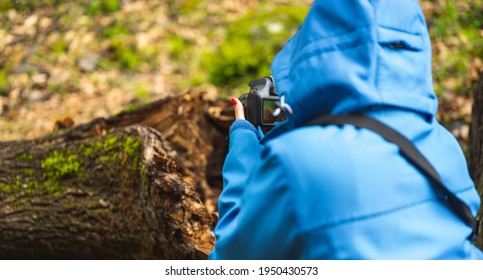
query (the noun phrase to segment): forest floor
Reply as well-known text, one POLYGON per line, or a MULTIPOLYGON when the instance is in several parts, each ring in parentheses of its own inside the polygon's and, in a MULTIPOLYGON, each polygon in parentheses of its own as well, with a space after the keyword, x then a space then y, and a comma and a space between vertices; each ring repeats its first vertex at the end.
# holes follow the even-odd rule
MULTIPOLYGON (((237 47, 249 39, 239 38, 230 43, 243 24, 254 22, 248 31, 252 32, 261 21, 273 33, 280 29, 274 20, 267 25, 264 20, 284 13, 295 29, 312 1, 280 0, 273 1, 251 0, 230 0, 212 1, 190 0, 144 1, 88 0, 72 1, 52 0, 32 1, 0 1, 0 141, 35 138, 51 132, 56 123, 74 120, 76 124, 85 123, 97 117, 107 117, 125 110, 132 110, 151 101, 174 94, 181 94, 194 87, 208 91, 213 96, 227 97, 240 95, 247 87, 247 83, 261 73, 265 73, 273 54, 254 62, 265 66, 254 70, 250 60, 251 52, 239 54, 237 47), (232 58, 236 66, 222 64, 232 58), (246 71, 240 75, 236 71, 246 71)), ((472 88, 483 66, 483 7, 482 0, 457 1, 453 0, 420 1, 428 23, 433 45, 433 80, 440 102, 438 117, 463 145, 467 140, 471 118, 472 88)), ((274 52, 290 35, 267 37, 260 32, 261 42, 276 40, 278 45, 270 45, 269 52, 274 52)))

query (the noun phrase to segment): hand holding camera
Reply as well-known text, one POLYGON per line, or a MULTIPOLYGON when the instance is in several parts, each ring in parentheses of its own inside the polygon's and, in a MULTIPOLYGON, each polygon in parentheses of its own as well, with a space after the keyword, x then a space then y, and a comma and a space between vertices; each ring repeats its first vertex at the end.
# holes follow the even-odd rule
POLYGON ((237 103, 237 99, 233 99, 232 102, 235 107, 235 115, 237 119, 246 119, 256 127, 260 127, 265 132, 269 131, 274 126, 276 121, 282 121, 286 119, 284 112, 280 110, 279 105, 277 92, 276 92, 272 77, 267 77, 254 80, 249 83, 250 90, 249 93, 240 96, 237 103), (281 112, 276 112, 277 110, 281 112))

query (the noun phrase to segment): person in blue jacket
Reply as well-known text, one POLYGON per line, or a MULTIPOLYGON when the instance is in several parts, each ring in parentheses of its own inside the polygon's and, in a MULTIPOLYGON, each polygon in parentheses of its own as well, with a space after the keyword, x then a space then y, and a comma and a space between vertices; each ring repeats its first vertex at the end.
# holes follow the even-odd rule
POLYGON ((273 60, 271 70, 279 96, 288 114, 288 120, 279 124, 264 136, 242 117, 241 104, 235 98, 237 119, 230 128, 229 151, 223 168, 224 188, 219 199, 219 221, 215 230, 217 241, 209 259, 483 259, 483 253, 468 240, 472 231, 438 196, 427 177, 399 153, 398 147, 373 132, 350 125, 304 126, 308 121, 320 116, 361 112, 395 129, 411 141, 434 167, 448 188, 468 206, 475 215, 481 203, 469 174, 464 155, 456 140, 435 118, 438 102, 432 86, 430 41, 425 21, 417 0, 351 0, 321 1, 314 2, 299 30, 273 60))

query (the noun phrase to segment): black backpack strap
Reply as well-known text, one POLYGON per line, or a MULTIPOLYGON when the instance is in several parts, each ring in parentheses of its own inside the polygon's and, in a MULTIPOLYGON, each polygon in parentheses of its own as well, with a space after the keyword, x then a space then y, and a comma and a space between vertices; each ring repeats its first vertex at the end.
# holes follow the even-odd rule
POLYGON ((386 125, 374 119, 362 114, 350 114, 348 115, 330 115, 317 118, 307 123, 306 126, 321 125, 319 126, 352 124, 356 127, 368 129, 378 134, 388 141, 397 145, 400 149, 400 153, 404 156, 426 176, 435 183, 434 186, 436 190, 444 194, 444 198, 454 213, 473 229, 472 235, 470 236, 470 240, 474 240, 479 231, 479 222, 472 214, 468 206, 456 196, 447 188, 434 168, 429 162, 407 138, 398 132, 386 125))

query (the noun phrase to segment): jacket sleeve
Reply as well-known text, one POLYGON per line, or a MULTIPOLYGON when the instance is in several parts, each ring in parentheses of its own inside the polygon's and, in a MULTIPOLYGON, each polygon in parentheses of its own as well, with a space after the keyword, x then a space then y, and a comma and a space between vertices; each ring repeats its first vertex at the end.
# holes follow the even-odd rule
POLYGON ((300 258, 300 253, 303 248, 299 237, 294 203, 290 194, 289 184, 287 172, 278 158, 267 148, 263 148, 254 132, 247 129, 238 129, 231 132, 229 153, 226 158, 223 170, 224 188, 219 200, 219 221, 215 231, 217 242, 214 249, 210 255, 209 259, 281 259, 300 258))

